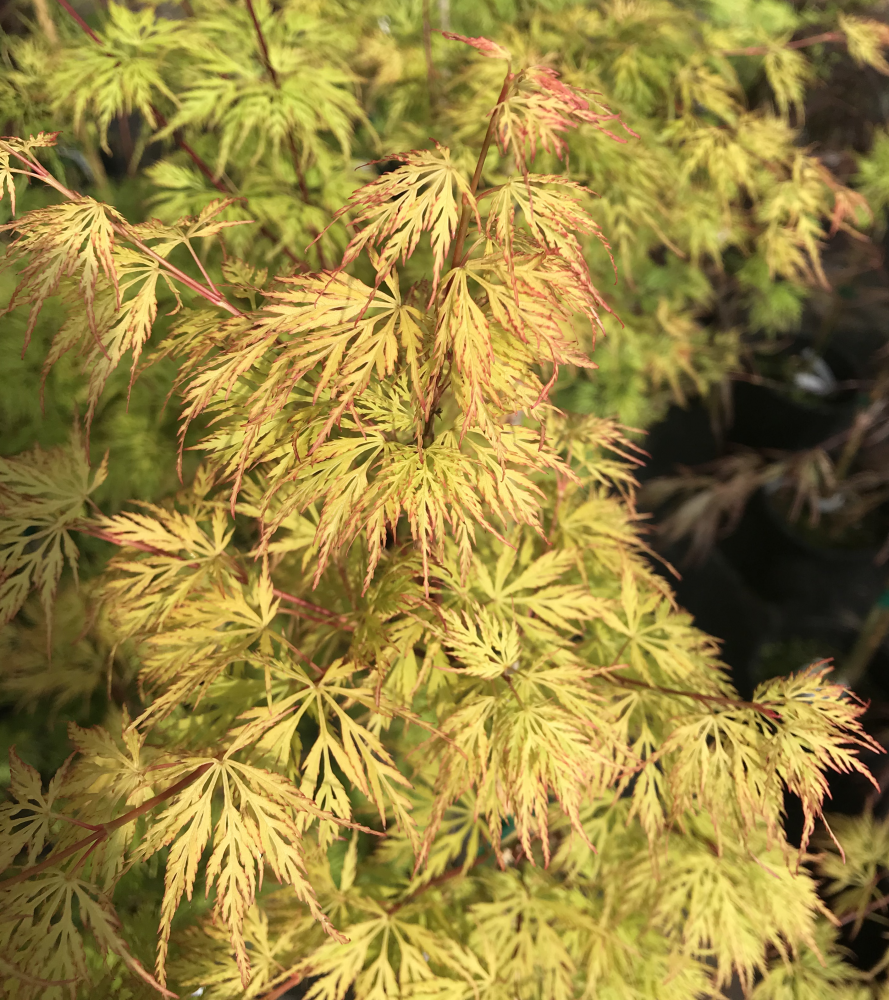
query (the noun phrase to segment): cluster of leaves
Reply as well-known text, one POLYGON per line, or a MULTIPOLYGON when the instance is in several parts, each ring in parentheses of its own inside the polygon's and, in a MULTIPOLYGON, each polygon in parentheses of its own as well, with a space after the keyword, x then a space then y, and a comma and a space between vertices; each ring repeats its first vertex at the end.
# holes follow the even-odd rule
MULTIPOLYGON (((337 266, 274 276, 245 258, 200 256, 191 243, 243 231, 224 200, 177 221, 132 222, 113 207, 72 190, 48 169, 53 134, 0 140, 0 185, 12 197, 23 181, 40 181, 53 199, 13 219, 6 263, 20 275, 16 301, 34 320, 51 296, 61 295, 68 314, 49 348, 48 363, 77 350, 88 372, 88 428, 105 386, 126 357, 175 365, 183 431, 202 419, 201 465, 174 496, 114 513, 96 503, 105 465, 90 466, 83 440, 0 460, 0 605, 8 648, 21 652, 11 679, 22 699, 51 692, 61 705, 105 677, 122 705, 95 727, 70 726, 73 754, 48 782, 13 752, 8 801, 0 807, 0 971, 5 995, 21 1000, 139 996, 199 989, 207 998, 276 997, 305 978, 317 1000, 397 997, 562 999, 595 995, 657 1000, 716 994, 735 976, 769 995, 839 980, 837 939, 805 861, 827 789, 827 771, 868 773, 857 752, 877 748, 860 727, 861 706, 819 668, 766 682, 744 703, 733 689, 713 641, 694 628, 646 557, 633 502, 633 449, 614 420, 563 414, 548 399, 562 366, 589 367, 582 324, 594 330, 610 312, 586 264, 583 239, 604 237, 569 176, 535 169, 580 128, 627 147, 634 131, 593 94, 573 86, 551 68, 484 38, 447 36, 470 46, 480 80, 495 66, 500 97, 475 99, 483 132, 475 166, 442 142, 389 157, 398 167, 354 192, 317 239, 323 253, 337 225, 350 235, 337 266), (95 612, 79 639, 42 670, 24 667, 41 639, 53 646, 53 617, 84 540, 108 559, 84 595, 95 612), (788 844, 783 828, 785 794, 799 798, 805 822, 800 846, 788 844), (168 287, 177 309, 166 336, 150 346, 160 288, 168 287), (489 151, 515 167, 512 177, 487 169, 489 151), (198 886, 210 900, 209 914, 191 902, 198 886)), ((275 93, 276 44, 267 43, 265 97, 275 93)), ((293 131, 278 146, 311 155, 311 141, 293 131)))
MULTIPOLYGON (((449 0, 447 19, 464 35, 490 34, 528 62, 559 72, 571 85, 596 91, 644 141, 617 147, 592 123, 580 120, 561 146, 542 145, 540 170, 557 173, 560 154, 569 150, 573 178, 599 193, 598 218, 610 239, 624 278, 611 303, 623 321, 605 317, 609 337, 598 357, 605 379, 587 379, 576 365, 564 370, 558 400, 576 411, 618 416, 630 426, 645 426, 662 413, 668 401, 707 391, 736 365, 742 330, 784 331, 797 325, 808 288, 823 282, 819 245, 828 232, 869 223, 868 206, 857 193, 837 182, 812 149, 799 147, 799 124, 808 89, 816 85, 827 54, 842 48, 846 58, 884 73, 887 31, 873 2, 794 4, 781 0, 631 0, 471 3, 449 0), (729 293, 743 311, 725 323, 702 322, 729 293)), ((308 0, 274 5, 264 0, 194 0, 172 19, 149 4, 134 10, 111 3, 100 25, 80 27, 64 13, 46 30, 8 41, 9 71, 0 90, 0 116, 26 131, 65 129, 67 155, 76 156, 100 182, 102 148, 115 127, 133 169, 152 139, 169 150, 144 168, 151 211, 166 222, 197 215, 222 194, 235 198, 221 217, 258 223, 225 234, 232 253, 258 267, 326 266, 338 260, 352 236, 348 216, 331 219, 362 177, 353 168, 386 150, 420 147, 432 131, 469 174, 486 126, 481 114, 495 102, 500 81, 432 32, 431 5, 409 0, 363 3, 308 0), (124 140, 134 114, 142 124, 138 137, 124 140)), ((505 148, 485 161, 486 178, 501 184, 517 167, 505 148)), ((598 233, 580 230, 577 246, 596 269, 606 261, 598 233)), ((862 165, 862 182, 879 209, 879 154, 862 165)))

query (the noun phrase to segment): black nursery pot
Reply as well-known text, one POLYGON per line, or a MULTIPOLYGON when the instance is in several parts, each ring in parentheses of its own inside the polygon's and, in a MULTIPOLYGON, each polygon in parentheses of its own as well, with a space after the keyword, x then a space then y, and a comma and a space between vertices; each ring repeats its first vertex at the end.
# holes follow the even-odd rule
MULTIPOLYGON (((856 408, 856 389, 842 387, 826 399, 803 402, 792 397, 790 392, 776 386, 758 384, 738 380, 733 383, 733 420, 726 436, 730 442, 748 447, 791 451, 811 448, 845 429, 853 420, 856 408)), ((852 361, 839 349, 830 345, 821 356, 839 384, 855 380, 859 376, 852 361)), ((801 354, 810 344, 805 338, 800 338, 776 356, 778 360, 801 354)))
POLYGON ((841 622, 865 616, 884 587, 888 567, 876 563, 880 542, 860 548, 839 548, 820 544, 799 532, 785 520, 764 491, 760 490, 752 498, 736 530, 720 543, 720 549, 753 593, 779 610, 784 620, 790 622, 806 618, 817 618, 825 622, 841 622))

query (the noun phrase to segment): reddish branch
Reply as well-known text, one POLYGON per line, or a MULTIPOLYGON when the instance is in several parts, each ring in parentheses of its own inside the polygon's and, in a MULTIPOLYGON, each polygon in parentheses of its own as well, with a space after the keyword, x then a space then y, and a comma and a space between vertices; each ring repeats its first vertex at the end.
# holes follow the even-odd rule
POLYGON ((760 703, 748 702, 723 696, 702 694, 697 692, 661 687, 643 682, 608 674, 608 679, 617 685, 644 689, 663 694, 690 698, 706 704, 717 704, 737 708, 751 708, 761 713, 773 721, 781 721, 780 713, 760 703))
MULTIPOLYGON (((188 155, 198 169, 219 192, 247 201, 238 192, 233 182, 224 174, 218 179, 208 165, 192 147, 188 144, 177 130, 173 133, 174 140, 179 148, 188 155)), ((59 3, 81 28, 97 45, 104 46, 103 41, 88 25, 67 0, 58 0, 59 3)), ((160 128, 164 128, 168 123, 166 118, 156 106, 151 105, 151 111, 156 123, 160 128)), ((260 223, 260 233, 274 244, 278 245, 279 241, 264 224, 260 223)), ((302 263, 299 257, 283 245, 280 250, 295 263, 302 263)))
POLYGON ((60 863, 83 849, 91 851, 112 833, 148 812, 157 805, 182 791, 201 777, 213 764, 209 761, 181 779, 162 792, 109 823, 97 825, 89 835, 72 845, 14 876, 0 882, 0 892, 24 881, 60 863))
POLYGON ((889 893, 869 903, 862 911, 855 911, 838 920, 837 925, 841 927, 865 918, 872 913, 889 905, 889 893))
MULTIPOLYGON (((216 306, 223 309, 237 318, 245 315, 227 300, 216 288, 209 288, 176 267, 133 234, 126 225, 109 220, 113 231, 120 237, 131 243, 162 266, 176 280, 216 306)), ((30 158, 11 148, 10 151, 27 169, 12 171, 42 182, 55 190, 71 202, 78 202, 83 200, 81 195, 69 189, 62 184, 34 158, 30 158)), ((103 353, 107 354, 100 343, 103 353)))
POLYGON ((402 900, 386 909, 386 913, 391 916, 419 896, 431 888, 441 885, 485 862, 491 857, 491 851, 487 850, 483 855, 479 855, 467 868, 462 865, 457 865, 433 878, 419 887, 402 900))
MULTIPOLYGON (((474 197, 478 188, 496 125, 497 111, 506 99, 513 77, 508 67, 507 73, 495 106, 490 115, 488 125, 470 186, 471 195, 474 197)), ((452 269, 463 264, 463 250, 468 230, 470 215, 472 210, 468 200, 464 196, 461 214, 455 240, 451 265, 452 269)), ((433 440, 433 427, 438 405, 447 386, 447 378, 440 375, 433 390, 430 394, 430 403, 422 438, 424 446, 433 440)))
POLYGON ((68 0, 57 0, 60 4, 72 18, 90 38, 100 46, 104 44, 101 39, 89 26, 76 10, 68 2, 68 0))
MULTIPOLYGON (((497 113, 500 106, 506 99, 513 76, 508 69, 502 88, 494 108, 491 112, 487 129, 470 186, 471 193, 474 197, 479 185, 490 145, 493 138, 496 125, 497 113)), ((468 228, 471 211, 471 207, 468 200, 464 198, 459 225, 454 245, 454 250, 452 260, 452 267, 456 267, 462 264, 463 250, 468 228)))
MULTIPOLYGON (((828 32, 787 43, 784 47, 790 49, 800 49, 824 43, 846 43, 847 39, 843 32, 828 32)), ((767 47, 761 46, 751 46, 751 47, 729 50, 723 50, 721 54, 727 56, 749 56, 766 55, 771 50, 767 47)))
POLYGON ((277 1000, 294 987, 298 985, 304 977, 302 972, 293 975, 277 987, 263 997, 262 1000, 277 1000))

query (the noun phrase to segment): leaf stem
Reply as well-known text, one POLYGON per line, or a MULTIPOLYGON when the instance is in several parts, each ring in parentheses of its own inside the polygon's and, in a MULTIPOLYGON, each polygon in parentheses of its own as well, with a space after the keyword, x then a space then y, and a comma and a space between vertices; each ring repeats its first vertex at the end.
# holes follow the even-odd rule
POLYGON ((190 253, 205 280, 212 290, 218 293, 218 290, 203 265, 189 240, 187 240, 186 244, 190 253))
MULTIPOLYGON (((246 5, 253 23, 259 46, 262 60, 276 90, 281 91, 281 80, 271 61, 266 40, 254 7, 252 0, 245 0, 246 5)), ((295 139, 292 128, 288 132, 288 142, 292 160, 303 202, 308 206, 312 204, 295 139)), ((317 252, 322 269, 327 270, 327 264, 319 241, 317 245, 317 252)), ((321 235, 313 227, 308 227, 310 234, 314 236, 317 241, 321 235)))
MULTIPOLYGON (((506 76, 496 103, 490 114, 488 125, 470 186, 471 193, 474 198, 479 185, 488 151, 493 137, 496 124, 497 110, 505 101, 513 76, 508 66, 506 76)), ((440 372, 435 385, 429 396, 429 405, 420 446, 426 447, 434 441, 433 427, 438 405, 445 390, 447 383, 440 372)), ((451 264, 451 270, 463 264, 463 250, 468 230, 471 207, 464 195, 460 219, 456 236, 451 264)))
POLYGON ((236 317, 245 317, 244 313, 226 299, 224 295, 214 288, 208 288, 171 264, 143 242, 129 232, 126 226, 121 224, 114 224, 115 231, 128 240, 153 259, 162 265, 180 282, 215 305, 223 309, 236 317))
MULTIPOLYGON (((216 290, 208 288, 176 267, 131 233, 125 224, 111 221, 111 226, 116 234, 136 246, 166 269, 172 277, 216 306, 225 310, 237 318, 245 315, 216 290)), ((80 194, 69 189, 59 181, 35 159, 28 159, 14 150, 10 150, 17 159, 27 164, 33 172, 31 175, 54 189, 69 201, 76 202, 84 200, 80 194)))

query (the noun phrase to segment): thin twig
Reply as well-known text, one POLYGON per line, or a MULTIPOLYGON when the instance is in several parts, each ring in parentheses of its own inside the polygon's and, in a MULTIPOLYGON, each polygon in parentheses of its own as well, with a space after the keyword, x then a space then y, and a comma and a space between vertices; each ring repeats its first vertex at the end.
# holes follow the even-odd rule
MULTIPOLYGON (((224 174, 218 179, 210 167, 184 139, 177 129, 173 134, 174 141, 181 150, 186 153, 198 169, 218 191, 246 201, 238 192, 233 182, 224 174)), ((74 9, 67 0, 57 0, 60 4, 90 38, 98 45, 105 46, 102 40, 74 9)), ((166 117, 155 105, 151 105, 151 112, 157 126, 162 129, 168 125, 166 117)), ((259 223, 259 232, 277 247, 281 242, 264 224, 259 223)), ((302 260, 286 246, 280 244, 280 250, 295 263, 302 264, 302 260)))
POLYGON ((277 987, 263 997, 262 1000, 279 1000, 283 995, 302 981, 304 977, 304 973, 297 973, 290 977, 277 987))
POLYGON ((718 704, 736 708, 752 708, 774 721, 780 721, 781 717, 778 712, 760 703, 750 702, 717 695, 710 695, 684 690, 661 687, 643 682, 617 676, 611 673, 605 675, 609 681, 618 685, 646 689, 657 693, 690 698, 708 704, 718 704))
POLYGON ((430 880, 417 888, 402 900, 386 909, 386 913, 391 916, 405 906, 414 901, 414 899, 431 888, 435 887, 471 870, 475 867, 487 861, 491 856, 491 849, 479 856, 467 868, 463 865, 455 866, 430 880))
POLYGON ((25 869, 17 875, 6 879, 0 882, 0 892, 24 881, 58 864, 85 848, 92 849, 110 834, 148 812, 162 802, 188 787, 201 777, 212 765, 212 761, 208 761, 161 793, 115 820, 102 825, 93 833, 65 849, 37 864, 25 869))
MULTIPOLYGON (((173 132, 174 140, 182 151, 186 153, 199 170, 217 190, 240 200, 247 204, 249 200, 240 194, 234 182, 223 172, 221 177, 217 177, 212 169, 184 139, 178 129, 173 132)), ((303 265, 302 259, 286 246, 280 243, 279 239, 264 224, 260 223, 259 228, 261 234, 276 246, 280 245, 280 250, 295 263, 303 265)), ((159 111, 156 106, 152 105, 151 110, 158 126, 162 129, 168 125, 166 117, 159 111)))
POLYGON ((219 292, 203 265, 191 244, 190 240, 186 240, 186 244, 190 252, 202 275, 208 284, 214 291, 219 292))
MULTIPOLYGON (((474 198, 481 178, 487 155, 494 134, 498 109, 505 101, 513 76, 508 68, 502 88, 491 114, 470 187, 471 194, 474 198)), ((468 200, 464 197, 458 231, 455 240, 451 268, 462 265, 463 248, 468 230, 471 207, 468 200)))
POLYGON ((118 224, 114 224, 115 231, 128 240, 167 269, 177 280, 208 300, 236 317, 245 317, 244 313, 226 299, 215 287, 209 290, 199 282, 177 268, 151 248, 130 233, 126 226, 118 224))
POLYGON ((59 3, 89 37, 95 42, 100 45, 104 44, 101 39, 85 21, 81 16, 70 4, 67 0, 58 0, 59 3))
MULTIPOLYGON (((494 108, 491 112, 487 128, 470 186, 470 194, 474 197, 478 188, 496 125, 497 111, 506 98, 513 76, 508 66, 501 90, 494 108)), ((433 427, 438 405, 447 385, 447 378, 440 373, 435 385, 429 396, 429 407, 421 441, 425 447, 434 440, 433 427)), ((463 250, 468 230, 469 220, 472 208, 468 200, 464 195, 459 224, 455 240, 451 264, 452 270, 463 263, 463 250)))
MULTIPOLYGON (((126 225, 112 221, 111 227, 117 235, 133 244, 165 268, 172 277, 213 304, 225 310, 235 317, 241 317, 245 315, 215 289, 209 289, 165 259, 130 232, 126 225)), ((83 201, 82 196, 66 187, 59 181, 35 159, 28 159, 13 149, 12 154, 31 169, 28 175, 43 182, 72 202, 83 201)))
MULTIPOLYGON (((263 63, 269 75, 276 90, 281 91, 281 80, 271 61, 265 37, 254 7, 252 0, 245 0, 248 9, 254 26, 263 63)), ((292 130, 288 131, 288 143, 291 153, 292 161, 303 201, 308 207, 312 204, 292 130)), ((327 264, 319 241, 317 245, 317 252, 322 269, 327 270, 327 264)), ((309 232, 317 241, 320 235, 317 231, 309 226, 309 232)))
POLYGON ((280 81, 270 59, 268 48, 258 19, 253 5, 252 0, 245 0, 250 15, 253 22, 265 67, 269 74, 276 89, 280 89, 280 81))
POLYGON ((869 903, 861 912, 854 911, 842 918, 839 918, 838 926, 845 926, 860 919, 862 920, 869 915, 877 910, 889 905, 889 893, 869 903))
MULTIPOLYGON (((845 44, 847 40, 845 33, 832 31, 787 43, 784 47, 790 49, 800 49, 823 43, 833 42, 845 44)), ((752 46, 746 48, 723 50, 721 54, 725 56, 749 56, 766 55, 772 50, 768 47, 762 46, 752 46)))

